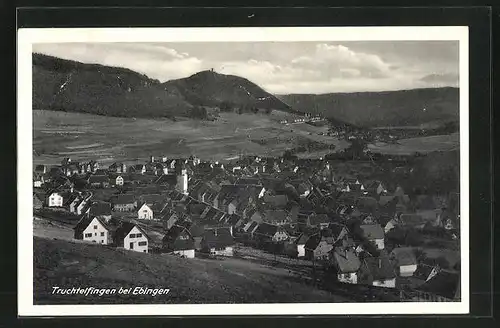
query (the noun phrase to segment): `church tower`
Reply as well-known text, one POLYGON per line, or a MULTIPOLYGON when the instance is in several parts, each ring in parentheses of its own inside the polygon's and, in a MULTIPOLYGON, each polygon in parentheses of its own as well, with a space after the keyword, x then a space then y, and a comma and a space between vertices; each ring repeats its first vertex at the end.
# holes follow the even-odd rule
POLYGON ((186 195, 188 194, 188 177, 187 170, 182 165, 177 171, 177 182, 176 189, 180 192, 186 195))

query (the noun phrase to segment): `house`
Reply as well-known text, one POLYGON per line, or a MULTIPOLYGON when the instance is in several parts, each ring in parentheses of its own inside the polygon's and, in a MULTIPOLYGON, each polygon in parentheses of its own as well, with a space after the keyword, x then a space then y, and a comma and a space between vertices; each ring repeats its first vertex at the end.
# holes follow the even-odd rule
POLYGON ((279 226, 282 225, 286 224, 290 222, 287 212, 284 210, 266 210, 264 213, 264 221, 270 224, 279 226))
POLYGON ((136 209, 137 203, 133 195, 127 194, 117 195, 112 201, 114 211, 123 212, 130 212, 136 209))
POLYGON ((321 229, 329 228, 327 227, 330 225, 331 221, 327 214, 319 214, 313 213, 307 217, 307 224, 309 227, 313 227, 321 229))
POLYGON ((460 286, 460 277, 458 274, 443 270, 439 270, 434 276, 418 287, 416 289, 417 293, 416 301, 438 302, 443 302, 458 301, 461 299, 460 286))
POLYGON ((47 199, 47 205, 50 207, 62 207, 63 205, 63 198, 62 194, 57 192, 52 192, 47 199))
POLYGON ((121 173, 127 173, 126 166, 124 163, 116 162, 112 164, 108 168, 110 172, 121 173))
POLYGON ((396 269, 396 273, 403 277, 408 277, 413 275, 417 269, 417 259, 415 255, 414 249, 410 247, 397 247, 392 250, 389 256, 393 264, 396 269))
POLYGON ((120 226, 116 229, 113 235, 113 240, 114 244, 118 247, 122 247, 125 249, 134 251, 139 252, 148 253, 149 238, 145 231, 135 224, 130 222, 122 222, 120 226))
POLYGON ((253 235, 259 242, 279 242, 287 240, 289 237, 285 229, 279 226, 266 223, 258 224, 257 228, 254 230, 253 235))
POLYGON ((33 209, 41 209, 43 207, 44 203, 42 199, 41 199, 39 194, 35 193, 33 193, 33 209))
POLYGON ((288 199, 287 195, 264 195, 263 198, 263 202, 270 205, 274 208, 284 208, 288 203, 288 199))
POLYGON ((335 247, 334 249, 330 250, 329 257, 332 262, 334 267, 337 274, 337 281, 344 283, 358 284, 357 273, 361 266, 361 262, 356 253, 352 247, 335 247))
POLYGON ((326 234, 333 239, 332 240, 333 244, 337 245, 338 244, 342 241, 349 237, 349 232, 346 226, 343 224, 335 222, 333 222, 328 225, 328 231, 325 231, 325 235, 326 234))
POLYGON ((202 240, 205 233, 205 231, 204 227, 197 224, 193 224, 189 227, 188 231, 194 240, 194 247, 196 251, 201 251, 202 249, 202 240))
POLYGON ((82 199, 76 206, 76 214, 78 215, 82 215, 87 214, 90 210, 89 198, 85 199, 82 199))
POLYGON ((95 202, 91 204, 89 213, 87 214, 92 217, 96 217, 103 218, 107 223, 111 218, 111 205, 110 203, 102 202, 95 202))
POLYGON ((146 203, 142 203, 139 207, 138 205, 138 211, 137 209, 138 219, 145 220, 152 220, 153 218, 153 211, 146 203))
POLYGON ((201 250, 212 255, 233 256, 233 252, 234 240, 231 234, 227 230, 223 229, 211 229, 209 230, 205 230, 201 242, 201 250))
POLYGON ((110 227, 106 223, 104 220, 98 217, 94 217, 84 216, 77 224, 74 229, 74 238, 80 240, 103 244, 107 245, 112 243, 112 239, 110 227))
POLYGON ((403 228, 418 229, 423 229, 426 223, 426 222, 422 217, 421 215, 408 213, 401 213, 397 219, 398 225, 403 228))
POLYGON ((146 173, 146 166, 143 164, 136 164, 131 167, 130 166, 129 172, 133 173, 142 174, 146 173))
POLYGON ((361 284, 390 288, 396 288, 396 275, 392 265, 386 253, 383 250, 379 255, 375 257, 367 256, 361 261, 361 265, 359 271, 358 278, 358 282, 361 284))
POLYGON ((165 235, 162 240, 163 250, 164 252, 171 253, 182 256, 182 257, 193 258, 195 257, 195 249, 194 240, 186 228, 178 225, 174 225, 165 235))
POLYGON ((36 173, 36 171, 33 175, 33 187, 36 188, 41 188, 45 181, 44 179, 44 175, 41 173, 36 173))
POLYGON ((73 213, 77 214, 77 206, 82 202, 82 198, 81 196, 77 196, 70 202, 69 206, 69 210, 72 214, 73 213))
POLYGON ((88 180, 88 184, 92 187, 97 188, 108 188, 109 186, 110 185, 108 176, 104 175, 91 175, 88 180))
POLYGON ((297 257, 305 257, 305 247, 306 243, 309 238, 310 237, 306 234, 303 233, 297 237, 293 242, 293 247, 294 249, 297 253, 297 257))
POLYGON ((319 260, 328 260, 328 254, 333 248, 333 241, 329 238, 325 236, 320 233, 316 233, 309 238, 306 243, 304 247, 305 251, 305 258, 312 260, 316 259, 319 260))
POLYGON ((42 174, 42 175, 47 173, 47 166, 45 165, 39 164, 41 165, 36 165, 35 170, 34 172, 38 174, 42 174))
POLYGON ((118 186, 123 186, 124 184, 124 178, 120 175, 116 177, 115 180, 115 185, 118 186))
POLYGON ((368 241, 374 244, 379 250, 384 249, 384 240, 385 236, 384 231, 380 225, 381 224, 363 224, 358 227, 356 232, 361 239, 368 241))

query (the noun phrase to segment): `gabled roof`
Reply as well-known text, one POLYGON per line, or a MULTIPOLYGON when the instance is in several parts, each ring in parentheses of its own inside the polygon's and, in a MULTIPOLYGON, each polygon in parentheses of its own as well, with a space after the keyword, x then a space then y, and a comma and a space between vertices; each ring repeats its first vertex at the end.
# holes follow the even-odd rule
POLYGON ((154 183, 156 184, 165 185, 175 186, 177 183, 177 176, 174 174, 163 174, 156 179, 154 183))
POLYGON ((109 182, 109 180, 108 176, 104 175, 91 175, 89 178, 89 183, 102 183, 109 182))
POLYGON ((264 212, 264 216, 267 221, 274 222, 279 222, 286 221, 288 217, 288 215, 286 211, 282 210, 268 210, 264 212))
POLYGON ((340 273, 348 273, 357 272, 361 266, 361 262, 355 252, 352 248, 345 248, 335 247, 332 251, 335 262, 337 269, 340 273))
POLYGON ((226 233, 220 233, 219 230, 215 229, 210 229, 205 231, 203 235, 203 241, 207 246, 211 248, 216 247, 224 247, 231 246, 235 244, 233 237, 230 234, 226 233))
POLYGON ((194 249, 194 239, 186 228, 178 225, 174 225, 169 229, 165 235, 162 240, 163 245, 165 249, 173 251, 178 250, 187 250, 194 249), (185 239, 180 238, 182 235, 185 239))
POLYGON ((136 201, 134 197, 134 195, 128 194, 122 194, 116 196, 112 199, 112 203, 115 204, 125 205, 126 204, 134 204, 136 201))
POLYGON ((114 232, 114 238, 117 240, 123 240, 130 232, 134 227, 141 231, 142 234, 149 240, 150 238, 143 229, 139 226, 131 222, 123 221, 114 232))
POLYGON ((406 214, 404 213, 400 215, 398 219, 404 225, 412 226, 413 225, 420 225, 425 223, 421 215, 415 214, 406 214))
POLYGON ((263 197, 263 201, 267 203, 276 207, 282 207, 286 206, 288 202, 288 198, 287 195, 266 195, 263 197))
POLYGON ((417 288, 417 290, 441 296, 450 299, 454 299, 457 294, 457 290, 460 286, 460 278, 458 274, 453 273, 442 270, 433 277, 423 284, 417 288))
POLYGON ((91 204, 90 211, 90 216, 96 216, 107 215, 111 215, 111 205, 110 203, 102 202, 95 202, 91 204))
POLYGON ((327 214, 314 214, 310 216, 309 215, 309 220, 310 224, 314 226, 322 224, 330 224, 331 221, 327 214))
POLYGON ((309 238, 309 236, 307 234, 303 233, 294 241, 295 244, 300 245, 305 245, 307 241, 309 238))
POLYGON ((89 225, 94 219, 97 219, 102 226, 107 230, 111 230, 111 227, 102 219, 98 217, 87 216, 83 216, 73 229, 74 229, 77 234, 82 233, 89 225))
POLYGON ((414 251, 414 249, 410 247, 396 247, 398 248, 394 248, 389 256, 394 261, 396 265, 400 266, 415 265, 417 264, 417 260, 414 251))
POLYGON ((365 224, 359 226, 360 231, 362 235, 362 236, 370 240, 375 239, 383 239, 385 236, 384 231, 380 225, 381 224, 365 224))
POLYGON ((255 232, 255 234, 263 235, 264 236, 273 237, 276 233, 278 230, 278 226, 267 223, 263 223, 259 224, 257 229, 255 232))
POLYGON ((392 265, 389 260, 388 256, 383 252, 381 252, 380 256, 376 257, 364 257, 363 263, 374 280, 387 280, 395 278, 396 276, 395 272, 392 265))

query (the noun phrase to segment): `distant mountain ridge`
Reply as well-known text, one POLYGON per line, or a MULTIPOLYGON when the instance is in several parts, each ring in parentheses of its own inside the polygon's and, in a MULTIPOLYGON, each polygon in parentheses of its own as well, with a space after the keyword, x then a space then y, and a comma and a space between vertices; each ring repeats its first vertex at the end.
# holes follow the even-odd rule
POLYGON ((141 117, 173 117, 178 116, 191 117, 190 112, 197 106, 219 107, 223 104, 229 107, 255 107, 261 109, 290 110, 288 106, 272 95, 248 80, 237 76, 220 74, 210 71, 203 71, 186 78, 168 81, 163 83, 128 69, 94 64, 86 64, 40 54, 33 54, 33 108, 74 112, 80 112, 110 116, 141 117))
POLYGON ((193 113, 201 107, 216 107, 227 110, 241 109, 252 110, 278 110, 286 112, 320 114, 336 124, 345 123, 364 127, 412 125, 434 122, 458 121, 458 89, 452 88, 430 89, 418 89, 402 91, 352 93, 336 93, 319 95, 309 94, 272 95, 254 83, 242 77, 217 73, 213 71, 201 71, 189 77, 162 82, 125 68, 104 66, 97 64, 87 64, 34 53, 33 58, 33 109, 38 109, 87 113, 109 116, 128 117, 194 117, 193 113))
POLYGON ((300 94, 278 95, 277 97, 293 108, 301 112, 321 115, 325 117, 342 121, 359 126, 368 127, 395 126, 410 126, 436 122, 442 123, 449 122, 457 122, 459 118, 459 88, 446 87, 448 88, 415 89, 396 91, 350 93, 310 94, 300 94))

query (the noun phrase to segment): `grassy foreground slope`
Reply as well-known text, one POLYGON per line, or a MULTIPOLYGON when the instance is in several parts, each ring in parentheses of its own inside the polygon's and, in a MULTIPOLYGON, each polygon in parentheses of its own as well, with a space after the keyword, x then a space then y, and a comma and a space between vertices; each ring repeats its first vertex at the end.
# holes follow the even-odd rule
POLYGON ((234 258, 222 260, 194 259, 183 259, 168 255, 138 253, 110 248, 104 246, 38 238, 34 236, 34 304, 64 304, 167 303, 184 304, 207 303, 260 303, 333 302, 341 302, 346 300, 325 291, 320 290, 308 285, 294 277, 285 269, 272 267, 234 258), (168 295, 146 296, 103 295, 102 297, 77 295, 52 295, 53 286, 64 288, 78 287, 113 288, 128 288, 137 286, 155 288, 167 288, 171 290, 168 295))

